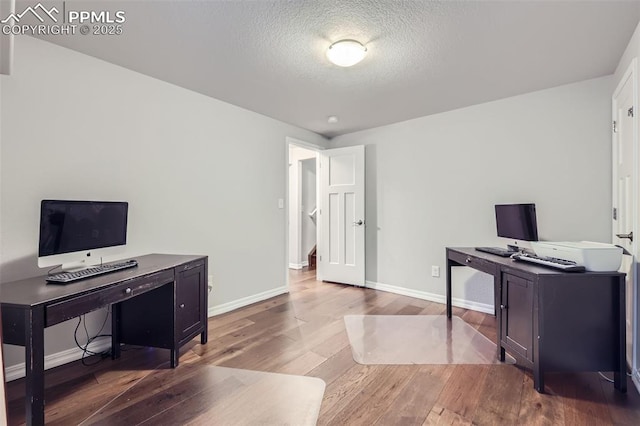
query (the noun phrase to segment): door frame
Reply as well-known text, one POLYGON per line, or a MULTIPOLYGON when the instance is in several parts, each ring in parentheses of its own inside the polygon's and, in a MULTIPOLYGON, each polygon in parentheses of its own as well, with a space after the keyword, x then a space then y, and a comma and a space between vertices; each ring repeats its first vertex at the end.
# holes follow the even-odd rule
MULTIPOLYGON (((633 58, 626 71, 618 82, 612 96, 612 126, 611 130, 612 138, 612 156, 611 160, 612 168, 612 207, 618 206, 617 197, 618 192, 617 183, 617 159, 618 155, 617 142, 617 134, 614 130, 613 121, 617 120, 617 111, 618 107, 616 100, 627 81, 631 81, 634 112, 632 119, 632 195, 632 231, 635 235, 639 235, 640 221, 638 217, 640 192, 639 172, 640 152, 638 145, 638 103, 638 75, 637 58, 633 58)), ((631 253, 633 257, 631 268, 634 272, 632 282, 634 298, 633 303, 633 314, 631 319, 634 324, 631 363, 632 380, 640 391, 640 374, 639 369, 640 365, 638 349, 640 333, 638 307, 639 303, 638 286, 638 244, 636 240, 631 243, 631 253)), ((616 225, 612 214, 611 225, 612 240, 616 232, 616 225)))
MULTIPOLYGON (((289 167, 290 169, 290 155, 289 157, 290 146, 295 146, 316 152, 316 205, 319 205, 319 180, 317 171, 319 168, 319 153, 326 148, 291 137, 285 137, 285 166, 286 170, 285 177, 285 201, 284 205, 285 211, 285 266, 285 284, 288 289, 290 282, 289 277, 290 241, 289 222, 290 224, 290 205, 291 201, 289 196, 290 186, 289 167)), ((320 235, 320 229, 319 220, 316 226, 316 242, 320 235)))

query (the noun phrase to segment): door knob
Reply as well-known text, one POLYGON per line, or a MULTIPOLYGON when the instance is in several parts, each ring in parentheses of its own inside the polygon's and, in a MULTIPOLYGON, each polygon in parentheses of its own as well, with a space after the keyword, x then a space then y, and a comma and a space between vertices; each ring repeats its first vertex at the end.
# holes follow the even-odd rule
POLYGON ((628 234, 617 234, 615 235, 619 238, 626 238, 630 240, 632 243, 633 239, 633 232, 629 232, 628 234))
POLYGON ((361 220, 359 220, 355 222, 353 222, 353 225, 356 226, 360 226, 364 224, 364 221, 360 219, 361 220))

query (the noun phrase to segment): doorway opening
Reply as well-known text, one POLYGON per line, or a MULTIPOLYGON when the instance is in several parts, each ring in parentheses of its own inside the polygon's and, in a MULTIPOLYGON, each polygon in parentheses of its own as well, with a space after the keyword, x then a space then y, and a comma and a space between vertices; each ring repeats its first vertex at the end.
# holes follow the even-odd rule
POLYGON ((312 148, 299 143, 288 142, 288 152, 288 251, 287 266, 289 271, 300 271, 315 270, 317 266, 317 260, 315 254, 318 238, 317 216, 318 196, 318 152, 312 148))

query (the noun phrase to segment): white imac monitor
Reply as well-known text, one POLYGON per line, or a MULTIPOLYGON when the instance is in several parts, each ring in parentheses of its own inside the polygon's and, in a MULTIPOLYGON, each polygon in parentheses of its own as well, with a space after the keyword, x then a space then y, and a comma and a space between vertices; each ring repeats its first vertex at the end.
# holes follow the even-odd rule
POLYGON ((66 270, 81 269, 89 265, 101 263, 101 257, 116 254, 124 249, 126 242, 128 206, 128 202, 98 201, 42 200, 41 205, 38 259, 38 266, 42 268, 62 265, 62 269, 66 270))

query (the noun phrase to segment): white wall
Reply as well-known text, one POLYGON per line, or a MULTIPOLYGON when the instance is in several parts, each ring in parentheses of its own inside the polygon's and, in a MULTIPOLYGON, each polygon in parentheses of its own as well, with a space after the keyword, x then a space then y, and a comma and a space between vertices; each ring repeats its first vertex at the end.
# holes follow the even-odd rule
POLYGON ((639 56, 640 52, 640 23, 636 28, 616 68, 614 75, 614 85, 618 83, 627 70, 633 59, 639 56))
MULTIPOLYGON (((315 134, 231 105, 54 45, 28 37, 15 37, 14 67, 11 76, 1 76, 1 158, 0 279, 4 282, 41 274, 36 266, 39 202, 44 198, 125 200, 130 203, 128 256, 154 252, 203 254, 209 256, 209 270, 215 285, 209 301, 213 310, 232 307, 257 296, 267 296, 286 291, 286 210, 278 208, 278 199, 286 199, 286 137, 290 136, 323 146, 327 140, 315 134)), ((48 355, 72 348, 73 323, 65 323, 47 330, 45 338, 48 355)), ((7 345, 5 354, 8 367, 23 360, 23 350, 7 345)), ((93 326, 103 318, 104 313, 98 313, 92 321, 93 326)))
MULTIPOLYGON (((4 74, 7 75, 11 73, 13 52, 14 36, 11 34, 7 35, 3 34, 0 38, 0 74, 4 74)), ((15 0, 4 0, 0 2, 0 17, 6 17, 15 12, 15 0)))
MULTIPOLYGON (((419 297, 444 300, 445 288, 445 246, 463 246, 506 245, 496 235, 493 205, 497 203, 536 202, 540 238, 548 240, 579 240, 610 241, 611 173, 610 118, 612 78, 606 77, 541 91, 338 137, 332 140, 331 147, 366 144, 366 278, 371 287, 395 290, 419 297), (443 273, 438 279, 430 276, 431 265, 440 266, 443 273)), ((492 282, 486 273, 463 271, 455 271, 453 298, 460 304, 493 313, 492 282)))

